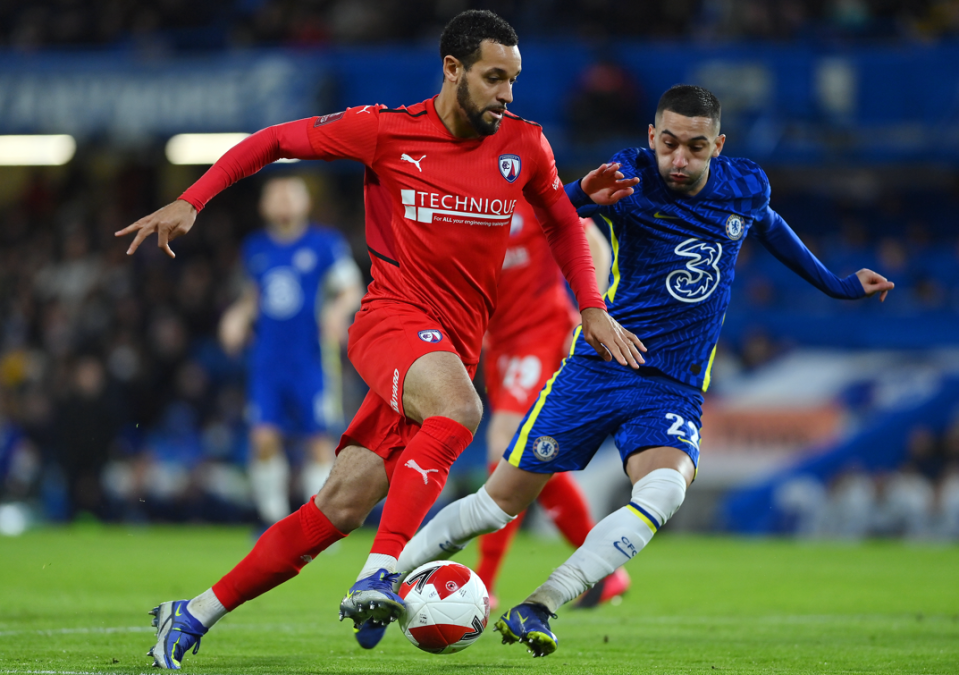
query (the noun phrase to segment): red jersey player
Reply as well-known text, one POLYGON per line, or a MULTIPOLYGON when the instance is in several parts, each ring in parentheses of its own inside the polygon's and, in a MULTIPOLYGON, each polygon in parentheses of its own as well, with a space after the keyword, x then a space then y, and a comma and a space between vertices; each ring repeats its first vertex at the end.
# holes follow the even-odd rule
MULTIPOLYGON (((581 225, 557 175, 552 154, 540 127, 506 112, 521 65, 515 32, 504 20, 489 11, 467 11, 452 19, 442 35, 443 84, 435 98, 399 110, 370 105, 263 129, 234 147, 176 201, 117 233, 136 233, 130 252, 155 231, 161 248, 171 255, 168 240, 189 231, 199 210, 218 192, 278 158, 357 160, 365 165, 366 232, 373 278, 350 332, 348 356, 371 390, 341 440, 332 473, 321 491, 298 511, 268 528, 245 558, 210 589, 191 600, 163 602, 154 610, 158 641, 151 651, 157 666, 178 669, 183 655, 225 613, 296 575, 304 565, 359 525, 385 495, 386 503, 369 558, 341 604, 339 613, 352 619, 361 644, 376 644, 386 625, 403 611, 403 600, 392 590, 396 559, 445 484, 450 466, 471 440, 483 412, 471 382, 489 315, 496 302, 496 284, 507 245, 510 218, 522 198, 534 205, 554 255, 577 298, 587 341, 603 357, 638 369, 643 344, 609 317, 599 294, 581 225)), ((636 179, 624 180, 616 165, 602 165, 580 183, 596 202, 612 203, 631 193, 636 179)))
MULTIPOLYGON (((573 329, 580 321, 573 306, 562 274, 552 257, 546 238, 531 206, 520 201, 511 221, 509 242, 498 287, 499 301, 489 323, 484 342, 483 370, 491 414, 487 435, 489 460, 493 469, 499 461, 526 413, 535 402, 540 391, 559 366, 569 347, 573 329)), ((539 494, 538 501, 567 540, 578 549, 594 525, 584 496, 572 476, 557 472, 539 494)), ((479 538, 479 557, 477 572, 491 594, 491 607, 495 605, 494 586, 502 560, 523 519, 521 514, 504 528, 479 538)), ((591 219, 582 219, 597 275, 597 284, 604 290, 610 264, 610 246, 591 219)), ((580 606, 591 606, 624 592, 629 586, 629 575, 621 568, 595 586, 580 600, 580 606)))

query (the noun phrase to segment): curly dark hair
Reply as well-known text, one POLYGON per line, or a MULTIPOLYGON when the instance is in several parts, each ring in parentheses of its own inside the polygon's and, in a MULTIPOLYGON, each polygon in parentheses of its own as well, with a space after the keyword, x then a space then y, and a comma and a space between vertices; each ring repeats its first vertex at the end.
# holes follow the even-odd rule
POLYGON ((461 62, 467 71, 480 58, 480 44, 486 40, 509 47, 518 45, 518 38, 512 26, 505 20, 490 10, 467 10, 452 18, 444 29, 440 41, 440 58, 451 55, 461 62))
POLYGON ((718 125, 721 117, 721 103, 714 94, 702 87, 694 85, 685 85, 679 84, 668 89, 660 98, 656 112, 657 117, 666 110, 688 117, 704 117, 714 120, 718 125))

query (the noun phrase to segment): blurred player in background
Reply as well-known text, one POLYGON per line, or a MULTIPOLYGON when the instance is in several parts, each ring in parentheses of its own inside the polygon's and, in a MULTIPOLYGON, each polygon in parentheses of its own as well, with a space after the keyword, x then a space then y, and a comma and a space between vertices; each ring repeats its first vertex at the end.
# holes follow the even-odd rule
POLYGON ((583 469, 608 435, 613 435, 633 487, 630 503, 597 523, 579 549, 521 604, 509 610, 495 624, 505 643, 523 642, 535 656, 549 655, 558 645, 548 623, 558 609, 638 554, 681 505, 698 468, 701 408, 725 311, 729 302, 736 259, 744 237, 751 231, 777 259, 824 293, 835 298, 858 299, 879 293, 882 301, 894 284, 867 268, 841 279, 824 267, 769 205, 771 187, 763 170, 749 159, 721 157, 725 136, 720 133, 720 102, 701 86, 677 85, 662 95, 649 134, 649 149, 629 148, 612 158, 637 190, 615 204, 583 191, 584 181, 569 184, 565 189, 582 216, 600 216, 609 225, 613 250, 612 280, 605 297, 614 316, 644 339, 648 349, 645 365, 635 371, 600 361, 585 351, 578 334, 564 364, 546 384, 486 485, 476 493, 447 506, 413 538, 399 559, 399 569, 411 570, 428 561, 449 557, 477 535, 503 527, 535 499, 554 472, 583 469))
POLYGON ((309 225, 311 202, 306 183, 299 177, 272 178, 263 188, 259 211, 267 227, 248 236, 242 245, 242 262, 247 281, 240 297, 223 315, 218 331, 226 352, 236 356, 254 333, 248 376, 251 455, 249 474, 254 501, 262 524, 270 525, 289 515, 289 468, 283 448, 283 430, 306 435, 306 454, 299 479, 304 501, 310 499, 324 484, 334 461, 334 446, 327 429, 334 417, 339 393, 329 388, 322 363, 337 358, 363 292, 361 274, 343 237, 333 229, 309 225))
MULTIPOLYGON (((360 644, 378 641, 387 625, 403 613, 404 601, 393 591, 397 558, 444 487, 451 465, 471 441, 482 416, 482 405, 472 383, 507 246, 510 220, 517 203, 525 198, 537 211, 552 252, 577 299, 582 319, 581 336, 599 355, 636 369, 642 361, 643 343, 607 315, 580 221, 562 188, 551 149, 539 126, 506 112, 522 64, 513 27, 492 12, 470 10, 453 17, 440 38, 443 81, 438 96, 408 107, 363 106, 336 113, 277 125, 255 133, 230 150, 179 199, 117 233, 136 233, 129 253, 156 231, 160 248, 173 256, 168 241, 189 231, 203 206, 224 188, 278 159, 352 159, 365 165, 366 240, 371 257, 373 280, 350 330, 349 358, 371 390, 341 439, 331 476, 314 499, 264 532, 251 552, 215 585, 191 600, 162 602, 154 611, 158 640, 150 652, 159 667, 179 668, 183 656, 227 612, 288 580, 323 551, 362 524, 377 502, 387 497, 369 557, 340 605, 340 617, 352 619, 360 644)), ((615 165, 604 165, 583 179, 586 192, 605 193, 612 202, 631 193, 615 165)))
MULTIPOLYGON (((535 402, 538 393, 561 363, 569 348, 573 330, 579 321, 561 272, 552 258, 546 239, 531 207, 521 201, 511 220, 509 243, 498 287, 498 301, 484 339, 484 375, 491 414, 487 434, 490 471, 494 470, 525 414, 535 402)), ((587 502, 572 475, 557 472, 542 490, 537 501, 565 538, 577 549, 594 525, 587 502)), ((522 521, 521 515, 499 531, 480 537, 477 572, 491 594, 491 607, 496 607, 495 582, 503 559, 522 521)), ((597 274, 597 285, 602 293, 606 290, 611 259, 610 245, 592 220, 581 218, 597 274)), ((628 574, 621 569, 594 587, 578 604, 584 607, 593 605, 625 592, 629 584, 628 574)))

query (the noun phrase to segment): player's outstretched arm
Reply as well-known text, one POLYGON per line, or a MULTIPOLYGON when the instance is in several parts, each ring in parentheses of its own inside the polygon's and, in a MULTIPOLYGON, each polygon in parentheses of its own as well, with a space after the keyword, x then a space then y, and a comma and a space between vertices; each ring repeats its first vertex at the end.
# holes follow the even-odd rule
POLYGON ((633 194, 633 187, 641 181, 637 176, 626 180, 623 173, 619 171, 621 165, 617 163, 605 163, 596 169, 590 172, 580 180, 580 185, 583 191, 597 205, 613 205, 623 198, 633 194))
POLYGON ((628 365, 635 369, 645 362, 640 352, 647 352, 646 348, 638 337, 625 329, 606 312, 598 308, 586 308, 581 311, 583 320, 582 329, 582 334, 585 339, 602 358, 608 362, 614 359, 622 365, 628 365))
POLYGON ((889 291, 895 288, 895 284, 874 271, 864 268, 857 272, 856 275, 862 284, 865 293, 865 297, 870 297, 878 293, 880 301, 884 302, 889 291))
POLYGON ((195 207, 186 201, 178 199, 121 230, 116 232, 115 236, 120 237, 135 233, 135 237, 128 248, 127 255, 132 255, 143 241, 152 234, 156 233, 158 237, 158 245, 171 259, 176 257, 169 245, 170 241, 189 232, 195 222, 197 211, 195 207))
POLYGON ((175 202, 115 233, 117 237, 137 233, 127 252, 130 256, 150 234, 158 233, 158 245, 169 257, 175 257, 169 245, 169 241, 188 232, 192 226, 198 212, 217 194, 242 178, 253 174, 268 164, 281 158, 309 159, 338 157, 335 153, 319 155, 312 145, 309 136, 312 119, 304 119, 277 125, 261 130, 243 140, 228 151, 197 181, 175 202))

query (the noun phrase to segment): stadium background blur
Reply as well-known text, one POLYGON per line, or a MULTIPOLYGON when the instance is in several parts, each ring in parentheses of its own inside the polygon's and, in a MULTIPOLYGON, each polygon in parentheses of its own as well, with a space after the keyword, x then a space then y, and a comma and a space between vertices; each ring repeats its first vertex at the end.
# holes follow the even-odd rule
MULTIPOLYGON (((670 529, 851 537, 890 536, 959 538, 959 106, 959 2, 952 0, 685 1, 613 3, 602 0, 503 2, 365 0, 160 2, 0 0, 0 134, 72 134, 77 152, 62 166, 0 166, 0 503, 0 531, 13 534, 26 525, 91 518, 113 521, 248 522, 254 517, 242 468, 246 458, 244 361, 227 357, 216 343, 216 321, 238 292, 238 245, 243 235, 260 226, 256 206, 263 177, 283 171, 305 176, 314 194, 316 220, 341 229, 367 273, 360 168, 346 163, 274 166, 222 194, 204 211, 190 235, 175 242, 175 262, 148 245, 130 259, 113 232, 177 197, 206 167, 171 164, 164 151, 171 135, 195 132, 251 132, 270 124, 370 103, 411 104, 432 94, 439 79, 435 42, 445 20, 469 6, 492 8, 514 23, 525 63, 510 110, 544 124, 564 180, 574 179, 623 146, 642 144, 660 91, 677 82, 701 83, 722 99, 726 154, 755 158, 773 179, 773 205, 832 270, 842 275, 870 266, 898 284, 886 302, 843 303, 822 296, 752 242, 743 248, 704 417, 702 473, 670 529)), ((602 452, 582 478, 598 516, 619 503, 629 487, 612 453, 602 452)), ((464 491, 483 479, 483 432, 457 465, 445 498, 464 491)), ((348 419, 364 395, 364 386, 343 358, 344 412, 348 419)))

